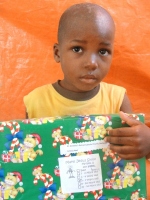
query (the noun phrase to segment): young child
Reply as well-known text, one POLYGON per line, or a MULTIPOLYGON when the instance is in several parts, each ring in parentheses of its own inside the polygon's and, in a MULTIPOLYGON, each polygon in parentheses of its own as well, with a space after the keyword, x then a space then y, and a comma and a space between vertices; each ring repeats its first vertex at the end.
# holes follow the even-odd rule
POLYGON ((25 95, 24 100, 29 118, 35 118, 51 116, 76 115, 93 114, 100 114, 117 113, 121 110, 125 112, 131 112, 131 106, 125 90, 124 88, 102 82, 103 78, 107 75, 111 64, 113 53, 115 29, 114 21, 108 12, 103 8, 95 4, 89 3, 83 3, 72 6, 64 12, 60 19, 58 31, 58 43, 54 44, 54 58, 56 62, 61 64, 62 70, 64 74, 64 79, 52 84, 45 85, 36 89, 26 96, 25 95))
MULTIPOLYGON (((114 21, 108 12, 103 8, 98 5, 90 3, 80 3, 72 6, 64 12, 60 19, 58 30, 58 43, 54 44, 54 58, 56 62, 60 62, 64 76, 64 80, 58 80, 56 83, 45 85, 36 89, 24 97, 24 101, 27 113, 29 118, 36 118, 52 116, 75 115, 98 114, 103 114, 118 113, 121 111, 128 113, 132 113, 131 105, 126 93, 126 90, 122 87, 102 82, 103 78, 107 75, 111 64, 113 54, 115 30, 114 21)), ((147 155, 150 151, 150 144, 147 150, 144 146, 144 141, 148 143, 146 140, 149 136, 147 132, 141 136, 136 130, 138 123, 135 127, 127 129, 118 129, 110 131, 110 137, 105 138, 107 142, 118 144, 122 144, 122 148, 112 144, 111 148, 116 151, 125 159, 132 159, 147 155), (128 149, 129 143, 133 147, 128 149)), ((130 126, 130 122, 131 119, 127 120, 130 126)))

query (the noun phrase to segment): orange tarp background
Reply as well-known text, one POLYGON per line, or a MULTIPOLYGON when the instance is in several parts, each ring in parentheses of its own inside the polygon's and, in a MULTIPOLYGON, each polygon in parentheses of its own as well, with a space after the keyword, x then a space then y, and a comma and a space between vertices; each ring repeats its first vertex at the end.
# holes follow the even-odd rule
MULTIPOLYGON (((93 0, 89 1, 73 0, 37 0, 33 1, 29 0, 0 0, 0 120, 21 119, 25 117, 25 109, 23 103, 23 96, 38 86, 52 82, 62 78, 63 76, 59 65, 54 62, 53 57, 53 43, 57 41, 57 37, 56 37, 58 21, 61 14, 67 7, 76 3, 83 2, 91 2, 96 3, 106 8, 110 12, 114 19, 116 24, 116 33, 114 59, 113 60, 110 72, 104 81, 124 86, 127 90, 128 95, 130 99, 135 113, 145 113, 146 124, 150 126, 150 69, 149 65, 150 61, 150 1, 132 0, 112 0, 93 0)), ((150 164, 147 163, 147 180, 150 180, 150 164)), ((150 182, 148 182, 148 190, 150 190, 150 182)))

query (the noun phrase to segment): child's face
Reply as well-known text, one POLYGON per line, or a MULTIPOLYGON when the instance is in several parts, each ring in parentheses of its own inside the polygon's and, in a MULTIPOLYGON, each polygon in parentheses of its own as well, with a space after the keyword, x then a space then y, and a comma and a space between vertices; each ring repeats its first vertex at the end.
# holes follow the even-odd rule
POLYGON ((55 61, 60 62, 64 74, 64 78, 61 82, 61 85, 65 88, 72 91, 79 92, 89 91, 95 88, 102 80, 105 77, 109 70, 112 58, 113 51, 114 33, 114 25, 108 22, 102 24, 97 20, 93 20, 89 21, 81 20, 74 24, 74 27, 70 27, 67 31, 60 44, 55 44, 54 47, 55 61))

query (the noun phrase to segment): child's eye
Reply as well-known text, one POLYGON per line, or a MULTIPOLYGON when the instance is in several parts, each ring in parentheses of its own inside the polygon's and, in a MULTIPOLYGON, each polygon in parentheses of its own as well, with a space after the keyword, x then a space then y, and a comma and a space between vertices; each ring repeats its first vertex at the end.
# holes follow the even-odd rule
POLYGON ((103 49, 99 51, 100 54, 104 56, 107 56, 109 54, 108 50, 103 49))
POLYGON ((80 47, 74 47, 73 50, 73 52, 77 53, 81 53, 82 52, 82 48, 80 47))

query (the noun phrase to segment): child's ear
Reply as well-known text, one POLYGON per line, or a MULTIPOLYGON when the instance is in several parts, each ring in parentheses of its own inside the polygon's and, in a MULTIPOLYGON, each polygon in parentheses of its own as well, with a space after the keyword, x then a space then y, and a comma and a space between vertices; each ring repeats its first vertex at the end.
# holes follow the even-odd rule
POLYGON ((53 47, 53 52, 55 61, 58 63, 60 62, 60 57, 59 44, 55 43, 53 47))

